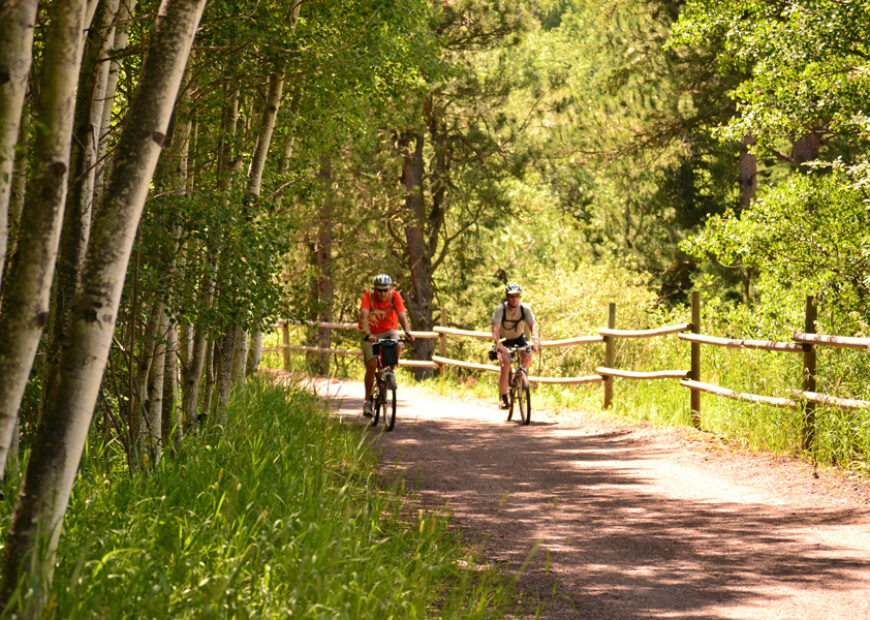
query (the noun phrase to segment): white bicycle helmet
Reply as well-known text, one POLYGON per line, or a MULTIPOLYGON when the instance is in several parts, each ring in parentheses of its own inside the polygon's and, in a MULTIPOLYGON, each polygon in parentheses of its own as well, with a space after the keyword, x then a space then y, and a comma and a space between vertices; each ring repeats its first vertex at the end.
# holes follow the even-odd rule
POLYGON ((385 274, 379 274, 374 278, 373 285, 375 289, 381 289, 388 288, 393 285, 393 280, 389 275, 385 274))

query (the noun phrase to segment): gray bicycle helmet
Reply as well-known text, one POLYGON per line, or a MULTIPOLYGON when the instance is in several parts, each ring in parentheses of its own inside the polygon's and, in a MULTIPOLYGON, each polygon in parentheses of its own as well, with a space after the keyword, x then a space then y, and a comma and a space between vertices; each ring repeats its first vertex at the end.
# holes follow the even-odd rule
POLYGON ((505 295, 520 294, 522 293, 522 289, 520 285, 516 283, 509 283, 505 288, 505 295))
POLYGON ((381 289, 388 288, 392 286, 393 282, 390 276, 386 274, 378 274, 374 279, 373 285, 376 289, 380 288, 381 289))

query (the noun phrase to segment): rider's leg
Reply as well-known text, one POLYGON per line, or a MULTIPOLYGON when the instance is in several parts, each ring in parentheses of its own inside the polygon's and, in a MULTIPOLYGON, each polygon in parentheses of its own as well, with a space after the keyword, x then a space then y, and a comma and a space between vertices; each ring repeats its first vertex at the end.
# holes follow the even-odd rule
POLYGON ((522 366, 527 370, 531 366, 533 359, 532 352, 522 352, 521 358, 522 362, 522 366))
POLYGON ((500 366, 499 377, 499 381, 500 395, 506 395, 509 390, 509 382, 511 366, 511 361, 508 353, 504 352, 499 355, 500 366))
POLYGON ((377 366, 377 358, 374 357, 366 362, 366 369, 364 382, 365 388, 365 400, 370 400, 372 395, 374 383, 375 370, 377 366))

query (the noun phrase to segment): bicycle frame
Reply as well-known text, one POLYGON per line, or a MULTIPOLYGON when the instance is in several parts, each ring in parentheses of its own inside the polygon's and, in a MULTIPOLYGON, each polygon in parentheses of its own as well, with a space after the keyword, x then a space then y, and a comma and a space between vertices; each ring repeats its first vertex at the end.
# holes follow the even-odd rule
POLYGON ((381 344, 393 344, 397 346, 401 341, 397 339, 385 338, 387 339, 379 339, 374 343, 377 347, 377 365, 375 369, 375 389, 374 393, 372 419, 369 426, 376 426, 383 408, 385 431, 392 431, 395 424, 397 383, 394 370, 396 364, 384 365, 381 344))
POLYGON ((514 405, 518 403, 519 407, 520 422, 525 425, 530 424, 531 408, 531 402, 529 384, 527 370, 522 364, 520 352, 532 352, 533 346, 528 345, 506 347, 511 360, 517 362, 517 367, 510 378, 509 387, 509 408, 507 420, 509 421, 513 418, 514 405))

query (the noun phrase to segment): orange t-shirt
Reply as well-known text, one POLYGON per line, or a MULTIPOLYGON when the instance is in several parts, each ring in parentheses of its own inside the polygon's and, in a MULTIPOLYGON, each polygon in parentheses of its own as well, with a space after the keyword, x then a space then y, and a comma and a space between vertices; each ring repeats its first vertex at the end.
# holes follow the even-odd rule
MULTIPOLYGON (((362 297, 361 308, 369 310, 369 329, 372 334, 377 334, 392 330, 398 329, 398 318, 397 313, 405 311, 402 296, 396 291, 391 291, 392 303, 389 297, 385 302, 381 303, 378 300, 376 295, 373 295, 371 290, 367 290, 362 297)), ((361 331, 364 331, 361 325, 361 331)))

